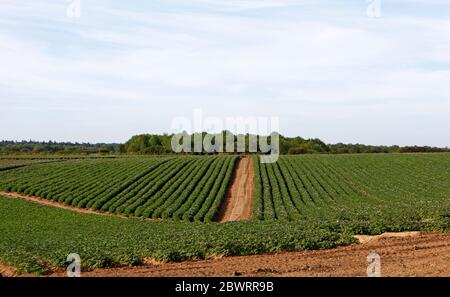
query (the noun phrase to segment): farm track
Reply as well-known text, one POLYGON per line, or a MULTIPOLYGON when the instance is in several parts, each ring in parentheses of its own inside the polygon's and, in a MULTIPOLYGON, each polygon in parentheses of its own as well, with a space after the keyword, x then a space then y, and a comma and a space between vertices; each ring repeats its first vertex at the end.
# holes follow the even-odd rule
MULTIPOLYGON (((67 205, 63 203, 54 201, 39 197, 24 195, 18 193, 12 192, 4 192, 0 191, 0 196, 15 199, 19 199, 42 205, 55 207, 79 213, 99 215, 102 216, 116 217, 121 218, 128 219, 132 218, 124 215, 123 215, 97 211, 90 209, 76 207, 67 205)), ((144 220, 149 221, 158 221, 162 219, 145 218, 144 220)))
MULTIPOLYGON (((409 233, 390 234, 386 236, 375 236, 368 242, 326 250, 294 252, 284 252, 272 255, 264 255, 229 257, 207 260, 176 263, 149 263, 142 266, 107 269, 101 269, 82 273, 87 277, 102 277, 106 276, 115 277, 123 276, 128 277, 173 276, 307 276, 325 277, 330 276, 366 276, 367 270, 367 256, 374 252, 381 256, 381 275, 390 277, 401 276, 450 276, 450 233, 423 233, 413 232, 409 233)), ((51 276, 64 276, 64 271, 52 273, 51 276)))
POLYGON ((10 265, 5 265, 7 264, 0 263, 0 276, 9 277, 15 276, 16 274, 16 268, 10 265))
POLYGON ((231 185, 229 189, 225 200, 222 205, 217 221, 221 223, 235 221, 251 220, 252 218, 253 203, 254 183, 254 172, 252 160, 249 156, 238 160, 232 179, 231 185))

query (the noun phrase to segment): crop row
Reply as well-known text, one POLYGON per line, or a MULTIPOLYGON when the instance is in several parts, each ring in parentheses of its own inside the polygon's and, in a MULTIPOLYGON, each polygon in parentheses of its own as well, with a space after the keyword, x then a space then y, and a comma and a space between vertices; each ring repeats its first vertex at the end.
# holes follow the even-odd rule
POLYGON ((334 217, 347 219, 357 217, 366 218, 372 215, 383 215, 387 213, 394 213, 400 216, 406 212, 415 213, 419 216, 425 216, 438 208, 445 209, 449 206, 450 188, 448 181, 450 177, 450 154, 434 154, 424 155, 416 154, 414 155, 358 155, 336 156, 281 156, 277 163, 271 164, 260 164, 255 158, 254 162, 256 186, 255 197, 254 218, 258 220, 297 220, 318 217, 328 218, 334 217))
POLYGON ((73 160, 48 164, 39 164, 2 172, 0 176, 0 189, 7 191, 42 197, 51 200, 74 206, 108 212, 140 217, 161 218, 171 218, 190 221, 210 221, 214 219, 223 199, 234 168, 236 157, 223 157, 175 157, 78 160, 73 160))

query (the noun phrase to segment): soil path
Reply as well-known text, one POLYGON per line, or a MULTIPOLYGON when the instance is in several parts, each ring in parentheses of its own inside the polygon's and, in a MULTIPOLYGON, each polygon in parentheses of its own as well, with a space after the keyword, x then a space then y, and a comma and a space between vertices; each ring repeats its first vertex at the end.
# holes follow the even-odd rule
POLYGON ((16 271, 15 267, 1 263, 0 264, 0 276, 7 277, 11 277, 16 275, 16 271))
MULTIPOLYGON (((39 197, 33 196, 23 195, 18 193, 12 192, 4 192, 0 191, 0 195, 8 198, 25 200, 31 202, 43 205, 50 206, 72 211, 74 212, 88 214, 92 214, 104 216, 124 218, 129 219, 134 218, 123 215, 105 212, 98 211, 90 209, 85 209, 73 206, 67 205, 63 203, 54 201, 39 197)), ((154 219, 148 218, 144 220, 153 221, 157 221, 161 219, 154 219)))
MULTIPOLYGON (((333 249, 297 252, 284 252, 280 254, 231 257, 199 261, 192 261, 177 263, 149 263, 142 266, 107 269, 100 269, 89 272, 84 272, 81 276, 92 277, 114 276, 136 277, 159 276, 275 276, 367 276, 367 256, 371 253, 378 253, 381 258, 381 276, 450 276, 450 233, 417 233, 406 236, 401 233, 397 236, 392 234, 388 236, 374 237, 368 242, 333 249)), ((51 274, 51 276, 64 276, 64 271, 51 274)))
POLYGON ((251 220, 252 216, 253 205, 254 179, 253 162, 251 157, 244 157, 238 161, 232 180, 230 189, 229 189, 225 200, 222 206, 220 213, 217 220, 222 223, 232 221, 251 220))

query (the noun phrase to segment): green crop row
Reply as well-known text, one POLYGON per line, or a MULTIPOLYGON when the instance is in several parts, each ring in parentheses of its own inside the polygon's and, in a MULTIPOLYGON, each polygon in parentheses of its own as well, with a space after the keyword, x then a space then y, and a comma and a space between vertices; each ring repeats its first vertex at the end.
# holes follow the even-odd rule
POLYGON ((283 156, 275 164, 261 164, 257 156, 253 157, 255 180, 254 211, 253 220, 247 222, 213 223, 227 192, 237 158, 232 156, 136 158, 69 160, 55 163, 33 164, 0 172, 0 190, 38 196, 71 205, 90 208, 113 213, 128 214, 130 218, 126 219, 76 213, 51 207, 0 197, 0 261, 17 267, 20 272, 41 272, 64 267, 67 254, 76 253, 81 255, 83 269, 129 264, 137 265, 149 258, 162 261, 178 261, 224 255, 243 255, 292 250, 328 248, 353 242, 352 234, 377 234, 388 232, 421 230, 450 231, 450 154, 421 154, 381 155, 329 155, 283 156), (156 222, 139 219, 148 217, 168 219, 156 222), (177 220, 195 221, 191 223, 182 223, 177 220))
POLYGON ((189 157, 122 158, 108 159, 70 160, 58 163, 38 164, 6 171, 0 173, 0 190, 37 196, 74 206, 108 212, 140 217, 163 218, 172 218, 190 221, 212 221, 217 214, 231 177, 236 157, 200 157, 193 156, 189 157))
MULTIPOLYGON (((418 221, 431 221, 442 218, 442 214, 450 213, 450 154, 420 154, 398 155, 386 155, 306 156, 281 156, 276 164, 260 164, 255 160, 255 176, 256 186, 254 218, 258 220, 271 220, 276 219, 286 221, 308 220, 314 218, 345 220, 349 221, 364 220, 368 222, 380 219, 394 221, 407 215, 416 217, 418 221)), ((402 226, 400 221, 391 226, 402 226)))
POLYGON ((247 222, 233 222, 224 224, 204 222, 183 223, 169 220, 155 222, 136 219, 126 219, 78 213, 52 207, 35 204, 24 201, 0 197, 0 262, 16 266, 19 273, 31 273, 44 274, 56 269, 66 268, 66 256, 75 252, 81 256, 82 271, 99 268, 128 265, 138 265, 149 259, 160 261, 178 261, 208 258, 218 256, 245 255, 263 253, 272 253, 285 250, 297 250, 329 248, 355 241, 351 236, 341 233, 335 226, 317 222, 294 223, 262 222, 253 221, 247 222))

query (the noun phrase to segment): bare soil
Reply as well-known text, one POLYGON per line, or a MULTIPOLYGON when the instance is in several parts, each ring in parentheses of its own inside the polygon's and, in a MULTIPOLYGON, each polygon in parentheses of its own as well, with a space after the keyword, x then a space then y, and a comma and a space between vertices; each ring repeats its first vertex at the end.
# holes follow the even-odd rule
POLYGON ((380 239, 381 238, 403 237, 411 237, 420 235, 420 231, 412 231, 410 232, 387 232, 380 235, 373 235, 375 236, 367 235, 356 235, 355 238, 361 243, 367 243, 371 241, 380 239))
MULTIPOLYGON (((270 255, 243 256, 176 263, 148 263, 142 266, 107 269, 100 269, 89 272, 84 272, 81 276, 92 277, 117 276, 127 277, 184 276, 302 276, 313 277, 342 276, 346 277, 357 276, 367 276, 367 256, 371 253, 378 253, 381 258, 381 275, 390 277, 397 276, 450 276, 450 233, 417 233, 404 233, 376 236, 367 242, 333 249, 297 252, 286 252, 270 255)), ((51 276, 65 276, 64 271, 53 273, 51 276)))
MULTIPOLYGON (((63 203, 50 200, 39 197, 19 194, 14 192, 0 192, 0 196, 8 197, 9 198, 25 200, 31 202, 43 205, 57 207, 63 209, 68 210, 79 213, 90 214, 100 215, 104 216, 124 218, 129 219, 130 217, 123 215, 110 213, 106 212, 102 212, 90 209, 85 209, 73 206, 67 205, 63 203)), ((156 221, 161 219, 154 219, 148 218, 144 220, 152 221, 156 221)))
POLYGON ((232 179, 231 186, 228 191, 226 198, 222 206, 220 213, 217 220, 222 223, 232 221, 252 220, 253 203, 254 175, 252 159, 248 156, 238 160, 232 179))
POLYGON ((16 269, 12 266, 0 263, 0 276, 7 277, 11 277, 16 275, 16 269))

